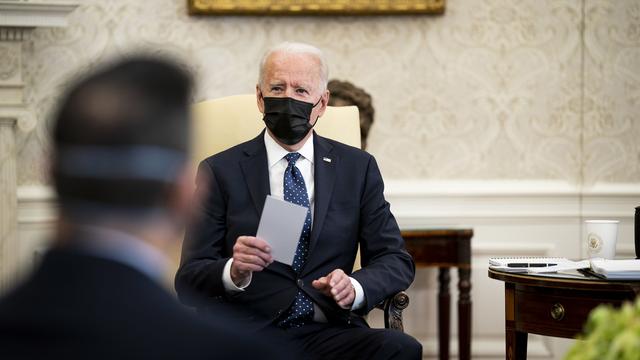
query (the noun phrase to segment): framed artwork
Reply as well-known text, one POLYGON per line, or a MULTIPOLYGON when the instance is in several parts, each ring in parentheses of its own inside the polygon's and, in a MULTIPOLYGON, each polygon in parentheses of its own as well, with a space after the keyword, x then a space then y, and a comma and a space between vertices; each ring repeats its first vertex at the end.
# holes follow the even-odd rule
POLYGON ((445 0, 187 0, 189 13, 193 15, 381 15, 424 14, 442 14, 445 9, 445 0))

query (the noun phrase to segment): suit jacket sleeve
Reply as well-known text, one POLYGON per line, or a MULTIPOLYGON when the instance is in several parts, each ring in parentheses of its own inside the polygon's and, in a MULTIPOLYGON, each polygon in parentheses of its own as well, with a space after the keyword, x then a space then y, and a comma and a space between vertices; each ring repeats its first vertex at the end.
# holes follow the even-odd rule
POLYGON ((388 297, 400 291, 406 290, 412 282, 415 274, 415 266, 411 256, 407 253, 396 221, 390 210, 390 206, 383 196, 384 186, 381 174, 374 158, 370 157, 361 201, 359 239, 361 254, 362 268, 350 275, 361 283, 364 291, 366 303, 363 312, 368 312, 388 297))
POLYGON ((175 282, 176 290, 181 301, 188 305, 197 305, 208 298, 224 296, 225 292, 222 277, 224 267, 229 258, 230 251, 225 243, 226 225, 226 198, 223 191, 209 162, 205 160, 199 164, 196 182, 197 186, 194 199, 196 203, 194 217, 187 228, 182 250, 181 265, 176 275, 175 282))

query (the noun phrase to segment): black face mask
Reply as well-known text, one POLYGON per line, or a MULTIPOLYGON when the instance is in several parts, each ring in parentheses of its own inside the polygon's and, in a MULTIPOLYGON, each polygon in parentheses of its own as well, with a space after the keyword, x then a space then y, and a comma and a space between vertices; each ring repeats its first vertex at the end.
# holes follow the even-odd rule
POLYGON ((291 98, 287 97, 264 97, 264 113, 263 120, 268 128, 278 140, 285 144, 290 145, 296 144, 302 140, 314 126, 309 124, 311 113, 314 107, 318 105, 322 98, 320 98, 316 104, 309 103, 291 98))

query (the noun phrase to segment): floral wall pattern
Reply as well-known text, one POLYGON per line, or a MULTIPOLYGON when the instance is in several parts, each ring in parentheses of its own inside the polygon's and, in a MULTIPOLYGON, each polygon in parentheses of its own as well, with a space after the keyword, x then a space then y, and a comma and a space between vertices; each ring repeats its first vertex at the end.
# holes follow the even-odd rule
POLYGON ((19 184, 46 184, 45 168, 50 114, 66 83, 79 71, 85 71, 100 61, 135 50, 148 49, 180 58, 198 75, 199 84, 194 100, 251 92, 256 84, 258 60, 265 49, 284 40, 305 41, 325 50, 331 66, 331 77, 354 82, 372 93, 377 114, 367 149, 377 157, 386 178, 447 179, 483 180, 496 179, 556 180, 574 184, 605 182, 640 182, 640 28, 640 3, 635 0, 524 0, 449 0, 444 16, 297 18, 277 17, 188 17, 184 0, 126 1, 87 0, 69 17, 69 28, 35 30, 24 51, 28 104, 39 123, 34 131, 19 134, 19 184))
POLYGON ((587 182, 637 182, 640 176, 640 1, 629 1, 623 7, 612 1, 587 1, 585 8, 585 27, 584 66, 585 70, 584 105, 584 140, 585 160, 584 175, 587 182))

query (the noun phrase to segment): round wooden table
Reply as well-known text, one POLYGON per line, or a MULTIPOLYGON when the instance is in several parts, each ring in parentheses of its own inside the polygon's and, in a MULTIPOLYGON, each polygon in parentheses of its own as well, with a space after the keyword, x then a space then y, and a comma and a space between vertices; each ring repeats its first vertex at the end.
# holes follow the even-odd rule
POLYGON ((577 279, 573 277, 553 277, 512 273, 489 269, 488 277, 505 282, 505 319, 506 341, 506 359, 526 359, 527 351, 527 334, 531 333, 556 337, 573 338, 581 332, 591 310, 601 304, 612 304, 618 307, 623 301, 632 300, 640 293, 640 281, 613 281, 591 278, 577 279))

